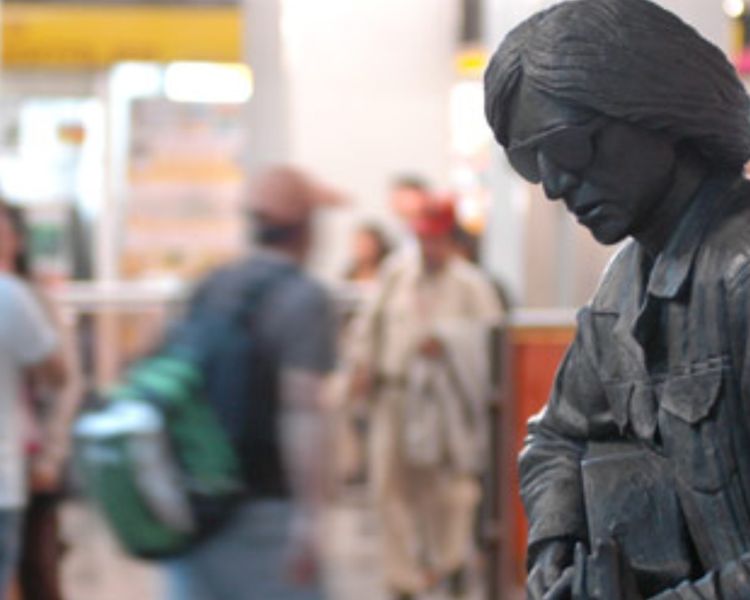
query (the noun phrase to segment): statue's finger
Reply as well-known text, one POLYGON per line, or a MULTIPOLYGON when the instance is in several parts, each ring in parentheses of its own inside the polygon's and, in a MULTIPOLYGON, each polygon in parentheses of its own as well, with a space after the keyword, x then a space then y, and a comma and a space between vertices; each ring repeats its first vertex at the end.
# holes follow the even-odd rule
POLYGON ((543 600, 544 594, 547 588, 544 581, 543 573, 541 569, 533 569, 527 580, 527 600, 543 600))
POLYGON ((571 595, 574 572, 573 568, 569 566, 562 574, 552 586, 551 586, 543 597, 543 600, 569 600, 571 595))

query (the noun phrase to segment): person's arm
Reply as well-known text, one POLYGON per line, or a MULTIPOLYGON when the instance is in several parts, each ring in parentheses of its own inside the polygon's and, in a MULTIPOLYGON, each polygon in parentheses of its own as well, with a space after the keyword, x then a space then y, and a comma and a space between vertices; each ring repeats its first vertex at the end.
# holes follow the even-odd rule
MULTIPOLYGON (((35 393, 49 395, 55 398, 52 419, 57 411, 60 395, 70 380, 67 360, 68 356, 63 352, 60 342, 61 336, 53 315, 52 308, 41 295, 37 294, 23 282, 17 280, 12 283, 8 291, 13 300, 10 311, 8 333, 16 360, 35 393)), ((47 458, 49 448, 55 443, 45 423, 39 423, 44 434, 41 438, 43 449, 41 453, 35 456, 30 473, 32 488, 40 490, 51 490, 56 488, 59 476, 61 460, 55 461, 47 458)), ((63 437, 67 438, 67 427, 63 437)))
POLYGON ((70 444, 70 429, 83 397, 83 383, 78 354, 75 342, 75 333, 70 325, 64 322, 60 314, 56 312, 53 306, 47 306, 47 312, 54 321, 61 343, 64 376, 65 382, 57 392, 52 393, 49 409, 44 415, 40 425, 42 433, 40 451, 35 454, 31 463, 32 486, 40 490, 51 490, 58 486, 62 469, 69 452, 70 444))
POLYGON ((335 368, 335 349, 336 327, 332 306, 323 292, 311 286, 306 292, 291 293, 275 307, 277 311, 275 317, 282 325, 283 333, 279 342, 281 414, 280 419, 281 446, 295 506, 295 513, 291 523, 288 565, 289 576, 299 583, 305 583, 314 576, 318 548, 317 529, 324 500, 328 448, 324 391, 327 374, 335 368))
POLYGON ((485 323, 491 326, 498 325, 502 322, 506 315, 502 305, 500 296, 497 290, 486 276, 480 271, 476 271, 476 276, 472 284, 472 304, 475 317, 485 323))
POLYGON ((45 311, 39 299, 26 284, 17 280, 9 290, 13 297, 9 319, 9 334, 17 363, 38 383, 55 390, 59 389, 65 384, 66 378, 65 364, 59 341, 59 336, 50 317, 45 311))
POLYGON ((323 398, 323 379, 319 373, 297 369, 284 369, 281 375, 281 397, 283 407, 281 421, 282 446, 289 480, 296 507, 291 533, 293 552, 313 555, 317 553, 317 534, 316 529, 324 502, 326 475, 327 437, 323 398))
POLYGON ((61 351, 59 349, 54 351, 38 362, 30 365, 26 368, 28 375, 34 382, 56 390, 61 389, 67 382, 67 371, 65 361, 61 351))

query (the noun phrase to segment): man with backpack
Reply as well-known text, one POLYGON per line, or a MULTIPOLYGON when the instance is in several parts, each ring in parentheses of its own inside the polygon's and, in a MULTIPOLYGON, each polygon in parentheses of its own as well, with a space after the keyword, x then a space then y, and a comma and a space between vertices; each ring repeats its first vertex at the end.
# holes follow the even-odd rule
POLYGON ((249 257, 211 274, 197 289, 187 310, 199 306, 202 311, 232 311, 237 302, 249 297, 255 299, 246 324, 254 343, 260 344, 256 364, 223 366, 223 371, 239 373, 249 370, 264 373, 265 382, 255 378, 254 390, 245 394, 228 384, 212 401, 238 452, 249 492, 247 500, 236 509, 227 523, 184 555, 166 562, 169 600, 315 600, 322 597, 316 580, 317 526, 323 498, 325 429, 322 407, 322 388, 325 375, 333 369, 335 360, 335 329, 332 307, 322 287, 303 272, 302 265, 312 242, 312 216, 318 206, 337 202, 334 193, 292 167, 273 167, 255 176, 248 190, 248 208, 254 228, 253 235, 257 247, 249 257))

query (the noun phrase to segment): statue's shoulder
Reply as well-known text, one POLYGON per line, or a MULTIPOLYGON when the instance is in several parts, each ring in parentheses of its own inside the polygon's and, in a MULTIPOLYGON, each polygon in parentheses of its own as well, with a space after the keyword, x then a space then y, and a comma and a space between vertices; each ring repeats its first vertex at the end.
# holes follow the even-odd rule
POLYGON ((718 274, 731 285, 739 277, 744 277, 744 273, 750 273, 750 181, 742 179, 734 188, 730 196, 725 200, 727 204, 720 217, 711 228, 702 245, 702 258, 701 262, 709 264, 711 269, 718 274))

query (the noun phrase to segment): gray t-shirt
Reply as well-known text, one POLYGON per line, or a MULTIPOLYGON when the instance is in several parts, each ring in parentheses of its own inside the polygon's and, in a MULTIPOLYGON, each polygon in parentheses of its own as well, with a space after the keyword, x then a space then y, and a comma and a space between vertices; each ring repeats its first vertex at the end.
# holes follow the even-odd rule
POLYGON ((263 281, 268 290, 264 295, 257 314, 258 332, 270 346, 280 369, 298 369, 324 374, 333 370, 336 362, 336 328, 334 312, 331 302, 323 286, 306 274, 289 260, 279 254, 263 251, 246 260, 223 269, 208 278, 197 291, 197 295, 210 294, 212 306, 220 307, 224 299, 229 309, 247 286, 248 282, 263 281))
MULTIPOLYGON (((281 369, 298 369, 324 374, 334 370, 336 359, 335 343, 336 331, 334 312, 327 294, 320 284, 297 269, 289 276, 280 281, 277 287, 271 289, 261 308, 260 330, 263 336, 273 344, 281 369)), ((281 260, 271 256, 264 256, 256 259, 255 269, 279 268, 274 263, 281 260)))
POLYGON ((0 509, 20 508, 25 503, 25 471, 22 409, 23 395, 21 384, 25 367, 41 362, 55 349, 58 343, 58 336, 38 301, 25 283, 13 275, 0 272, 0 509))
POLYGON ((264 252, 248 260, 232 265, 213 274, 199 287, 192 303, 201 310, 220 311, 227 315, 239 315, 242 307, 256 306, 251 296, 260 291, 260 304, 248 314, 264 357, 269 361, 265 364, 247 365, 248 370, 257 367, 254 391, 258 396, 247 397, 246 426, 236 421, 242 411, 237 408, 235 398, 221 397, 219 391, 214 399, 220 418, 233 433, 246 469, 246 477, 252 491, 257 497, 285 497, 289 494, 277 425, 282 408, 279 395, 279 372, 290 369, 324 374, 334 369, 336 331, 331 304, 322 286, 281 255, 264 252))

